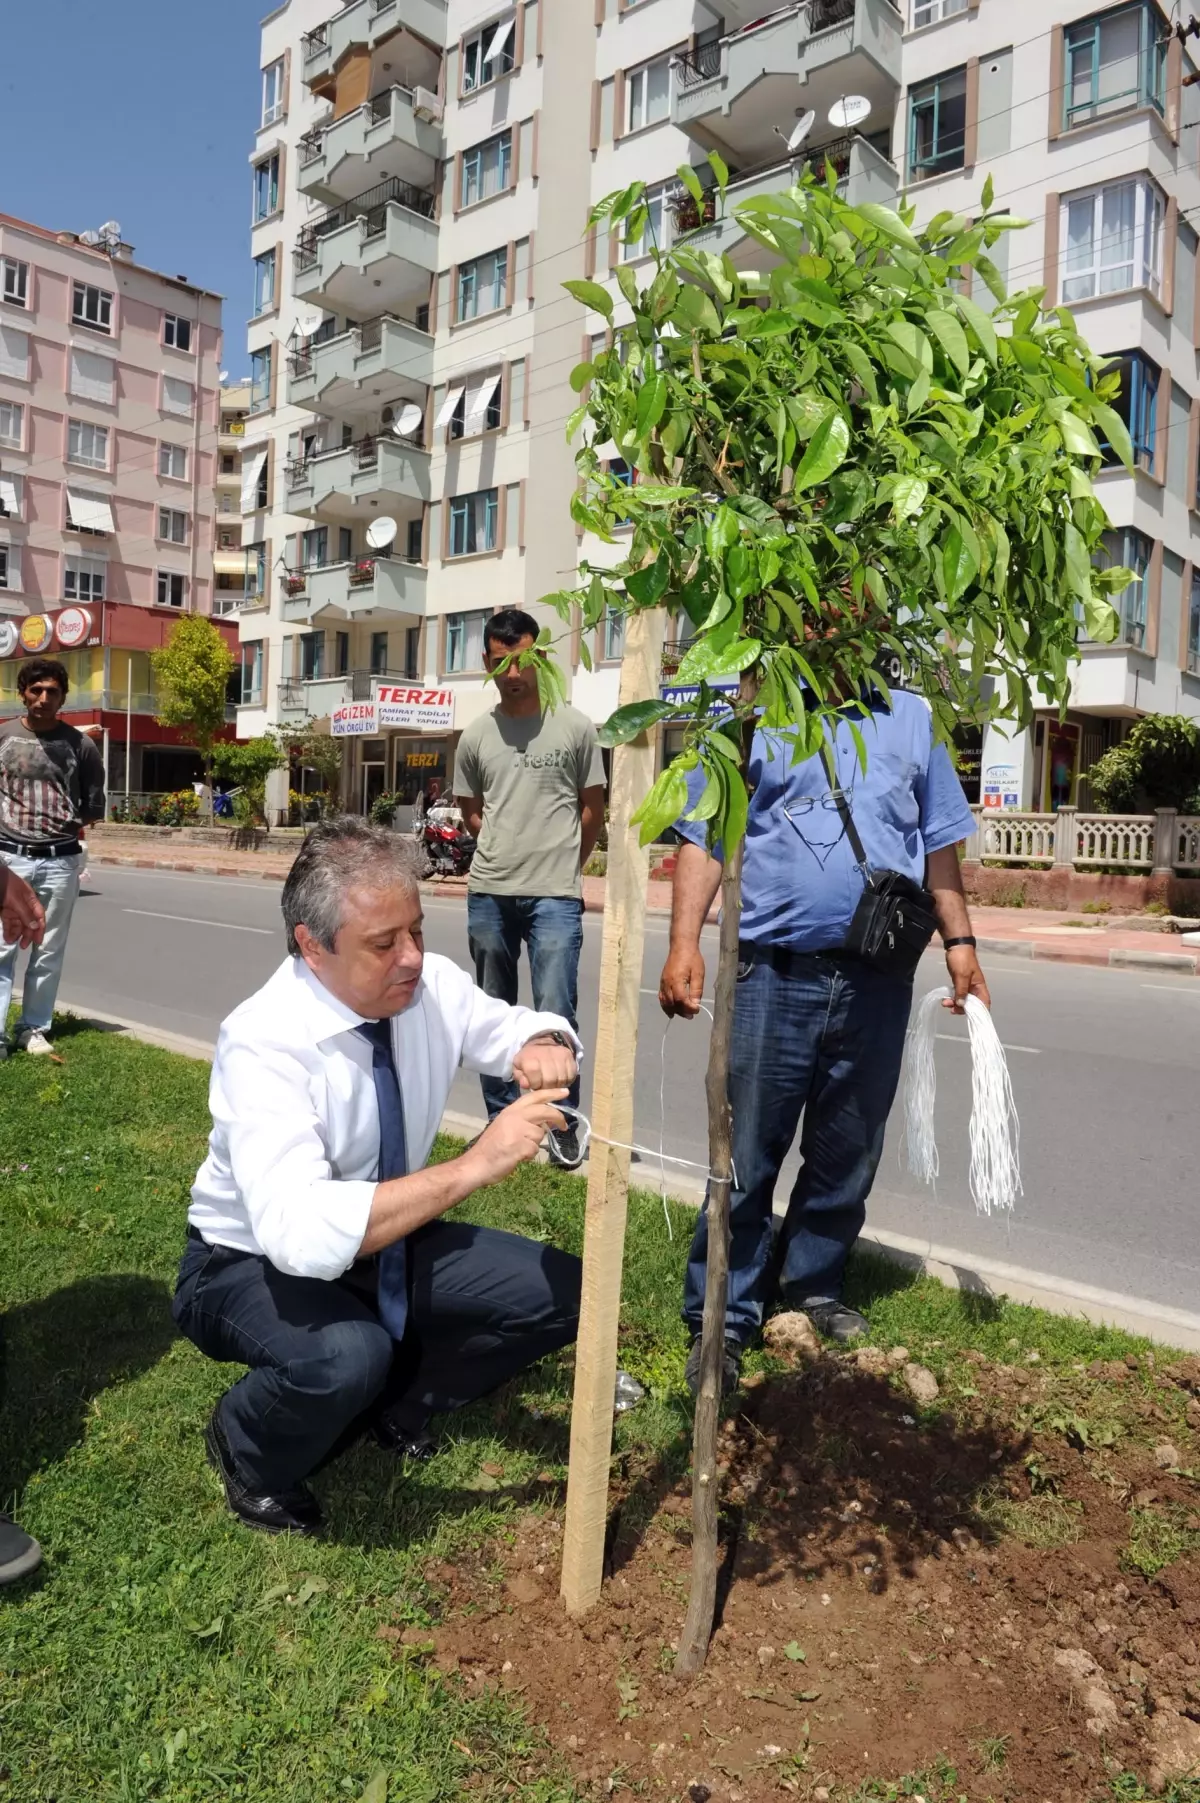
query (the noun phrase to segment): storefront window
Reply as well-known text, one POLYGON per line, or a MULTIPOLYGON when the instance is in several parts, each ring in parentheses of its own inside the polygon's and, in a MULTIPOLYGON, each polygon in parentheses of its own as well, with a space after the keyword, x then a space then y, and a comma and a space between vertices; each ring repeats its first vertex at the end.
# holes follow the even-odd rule
POLYGON ((450 749, 448 740, 395 739, 394 743, 395 769, 394 789, 405 805, 412 805, 419 791, 424 791, 429 803, 446 793, 450 749))

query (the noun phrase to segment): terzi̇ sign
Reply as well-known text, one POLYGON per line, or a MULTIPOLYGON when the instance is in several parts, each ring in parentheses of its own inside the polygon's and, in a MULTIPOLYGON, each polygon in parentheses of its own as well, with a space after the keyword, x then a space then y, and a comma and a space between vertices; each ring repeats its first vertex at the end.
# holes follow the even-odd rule
POLYGON ((381 684, 376 687, 376 702, 380 726, 430 730, 449 730, 453 727, 454 711, 454 692, 417 686, 381 684))

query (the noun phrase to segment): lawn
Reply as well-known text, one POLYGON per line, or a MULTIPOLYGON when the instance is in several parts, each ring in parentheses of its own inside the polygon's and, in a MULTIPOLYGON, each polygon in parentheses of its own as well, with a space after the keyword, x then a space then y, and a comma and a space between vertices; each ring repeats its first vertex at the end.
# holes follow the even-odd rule
MULTIPOLYGON (((509 1796, 521 1803, 565 1803, 634 1781, 580 1766, 537 1696, 463 1677, 458 1659, 431 1661, 418 1629, 437 1630, 449 1607, 445 1573, 477 1574, 480 1603, 497 1609, 507 1554, 560 1519, 568 1431, 569 1357, 451 1422, 443 1452, 428 1465, 403 1471, 374 1448, 362 1447, 317 1479, 330 1530, 321 1542, 292 1543, 248 1532, 232 1520, 202 1453, 202 1424, 232 1373, 211 1366, 173 1332, 168 1305, 191 1182, 207 1133, 206 1066, 67 1021, 57 1037, 62 1062, 17 1058, 0 1068, 0 1298, 8 1343, 6 1411, 0 1421, 0 1506, 11 1507, 47 1550, 43 1573, 0 1597, 0 1802, 171 1799, 173 1803, 326 1803, 337 1797, 396 1803, 509 1796)), ((1090 1372, 1094 1360, 1140 1359, 1136 1396, 1158 1395, 1143 1343, 1027 1309, 981 1302, 862 1259, 853 1280, 880 1347, 903 1343, 939 1377, 945 1402, 963 1414, 994 1391, 978 1372, 1011 1369, 1037 1353, 1039 1391, 1007 1404, 1028 1429, 1098 1470, 1121 1435, 1139 1433, 1129 1396, 1090 1372)), ((621 1361, 649 1387, 646 1402, 618 1422, 616 1478, 625 1534, 640 1534, 667 1490, 685 1480, 689 1426, 677 1310, 690 1213, 672 1207, 673 1240, 657 1196, 635 1196, 631 1210, 621 1361)), ((477 1216, 580 1248, 583 1182, 536 1166, 479 1200, 477 1216)), ((1200 1541, 1186 1507, 1145 1494, 1129 1508, 1129 1581, 1144 1584, 1200 1541)), ((994 1533, 1033 1545, 1075 1539, 1068 1482, 1048 1475, 1045 1489, 989 1495, 994 1533)), ((878 1759, 832 1797, 912 1795, 881 1745, 878 1759)), ((1146 1432, 1187 1436, 1182 1393, 1156 1400, 1164 1421, 1146 1432)), ((1098 1795, 1135 1799, 1142 1779, 1111 1772, 1098 1795)), ((953 1801, 1016 1794, 962 1780, 953 1801)), ((1200 1785, 1173 1790, 1174 1803, 1200 1803, 1200 1785)), ((467 1629, 474 1604, 454 1603, 467 1629)), ((642 1794, 672 1795, 646 1778, 642 1794)))

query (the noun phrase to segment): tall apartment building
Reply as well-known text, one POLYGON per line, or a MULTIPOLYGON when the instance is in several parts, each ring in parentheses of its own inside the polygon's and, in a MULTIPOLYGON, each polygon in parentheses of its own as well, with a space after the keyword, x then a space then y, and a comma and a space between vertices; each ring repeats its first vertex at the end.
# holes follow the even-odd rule
POLYGON ((160 644, 181 612, 212 611, 216 406, 222 339, 220 298, 189 281, 143 268, 112 223, 100 233, 53 232, 0 214, 0 718, 20 711, 14 676, 21 657, 52 649, 67 664, 72 692, 67 718, 104 726, 113 784, 126 783, 126 743, 132 744, 131 788, 175 788, 192 770, 195 756, 154 720, 148 650, 160 644))
POLYGON ((242 541, 241 480, 242 448, 245 440, 246 418, 250 402, 250 382, 223 383, 220 390, 215 472, 216 511, 213 559, 214 578, 212 614, 219 617, 235 613, 247 597, 258 593, 261 586, 256 565, 249 565, 242 541))
MULTIPOLYGON (((566 380, 597 324, 561 288, 574 275, 610 282, 622 318, 614 268, 683 232, 749 266, 765 253, 678 188, 675 168, 718 149, 733 173, 731 201, 787 185, 791 170, 832 160, 850 200, 912 199, 921 219, 945 209, 972 213, 989 172, 1000 204, 1032 224, 1002 241, 996 259, 1012 287, 1046 284, 1050 304, 1069 303, 1096 349, 1118 357, 1139 470, 1105 469, 1098 482, 1115 525, 1108 553, 1145 575, 1121 600, 1122 639, 1112 648, 1084 644, 1065 725, 1043 710, 1030 733, 984 736, 978 782, 984 800, 1028 806, 1073 799, 1080 773, 1137 715, 1155 708, 1200 715, 1200 381, 1196 373, 1200 90, 1184 84, 1193 66, 1155 0, 1110 7, 1060 0, 1051 18, 1027 0, 819 0, 770 7, 766 0, 519 0, 503 7, 471 0, 288 0, 262 27, 263 109, 251 162, 256 302, 242 491, 246 542, 263 580, 242 612, 242 734, 273 720, 335 714, 357 737, 346 800, 365 807, 379 790, 444 780, 455 734, 490 701, 479 674, 483 619, 498 604, 532 605, 606 548, 576 535, 567 509, 575 478, 562 427, 575 400, 566 380), (590 204, 635 178, 649 184, 650 222, 642 245, 582 232, 590 204), (794 128, 811 112, 807 138, 789 153, 794 128)), ((621 652, 618 620, 597 632, 590 673, 564 631, 575 701, 599 720, 614 707, 621 652)))

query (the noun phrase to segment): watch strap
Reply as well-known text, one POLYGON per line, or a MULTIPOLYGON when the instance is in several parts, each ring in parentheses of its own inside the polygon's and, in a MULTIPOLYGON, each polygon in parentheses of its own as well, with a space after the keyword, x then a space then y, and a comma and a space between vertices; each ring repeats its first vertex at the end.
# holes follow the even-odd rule
POLYGON ((977 938, 973 935, 965 935, 950 938, 943 940, 943 949, 948 950, 958 946, 969 946, 973 948, 977 948, 977 938))

